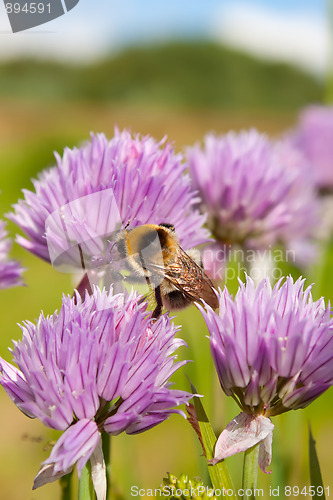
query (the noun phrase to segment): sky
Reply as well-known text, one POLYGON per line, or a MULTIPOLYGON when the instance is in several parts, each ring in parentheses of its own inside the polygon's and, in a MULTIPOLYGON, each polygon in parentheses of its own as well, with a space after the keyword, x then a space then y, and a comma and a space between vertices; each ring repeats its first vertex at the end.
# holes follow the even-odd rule
POLYGON ((325 73, 328 59, 328 26, 326 9, 328 0, 120 0, 82 0, 68 13, 44 25, 20 33, 12 33, 5 9, 4 2, 0 0, 0 61, 28 55, 40 58, 55 58, 71 62, 89 62, 120 51, 126 47, 154 43, 161 43, 174 39, 187 39, 200 38, 230 45, 265 59, 291 62, 319 77, 325 73))

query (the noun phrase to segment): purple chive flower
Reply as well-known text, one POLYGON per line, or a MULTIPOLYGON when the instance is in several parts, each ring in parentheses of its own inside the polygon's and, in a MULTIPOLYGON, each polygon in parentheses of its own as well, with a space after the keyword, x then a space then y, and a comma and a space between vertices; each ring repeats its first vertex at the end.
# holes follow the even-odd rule
POLYGON ((193 395, 170 387, 169 377, 187 361, 175 362, 174 351, 185 342, 175 337, 176 329, 166 314, 154 322, 147 313, 145 303, 138 304, 139 297, 136 293, 112 295, 95 288, 93 294, 82 301, 77 294, 76 299, 65 296, 59 313, 46 317, 42 313, 36 325, 29 322, 24 323, 22 340, 14 343, 13 356, 17 367, 0 358, 0 382, 9 396, 22 412, 31 417, 40 419, 45 425, 63 432, 35 480, 36 488, 69 472, 76 462, 79 475, 88 458, 100 467, 103 463, 100 445, 100 436, 103 431, 115 436, 124 431, 128 434, 140 433, 162 422, 173 413, 183 414, 182 410, 172 408, 187 402, 193 395))
POLYGON ((290 132, 292 141, 304 155, 310 164, 318 187, 325 189, 333 189, 333 145, 332 141, 333 133, 333 106, 328 106, 315 105, 304 108, 300 114, 298 124, 294 131, 290 132))
POLYGON ((254 130, 237 133, 231 132, 223 136, 206 135, 203 149, 198 144, 188 150, 187 157, 194 185, 202 199, 202 212, 208 212, 208 224, 215 238, 223 244, 239 244, 247 248, 261 249, 277 243, 288 243, 294 240, 302 240, 310 235, 316 220, 316 203, 313 186, 303 174, 307 166, 300 154, 287 143, 274 143, 266 136, 254 130))
POLYGON ((110 235, 129 222, 131 227, 143 224, 169 222, 174 225, 182 246, 187 249, 208 240, 209 232, 201 226, 206 218, 192 207, 199 201, 192 189, 189 176, 184 173, 187 166, 182 161, 182 156, 175 153, 172 147, 164 140, 157 142, 151 137, 132 136, 127 130, 120 132, 116 129, 114 136, 109 142, 103 134, 91 135, 91 140, 78 149, 65 149, 63 158, 56 154, 57 166, 42 172, 38 179, 33 181, 35 192, 24 190, 24 200, 20 200, 14 207, 14 212, 8 216, 24 231, 26 237, 18 236, 17 241, 26 249, 42 258, 60 264, 70 264, 80 268, 82 260, 77 248, 80 242, 86 268, 99 267, 109 262, 104 259, 110 245, 110 235))
POLYGON ((272 426, 269 417, 294 409, 305 408, 333 384, 333 320, 331 316, 330 303, 326 308, 323 298, 314 302, 311 293, 311 286, 304 290, 304 280, 298 279, 295 283, 289 276, 283 284, 281 280, 272 288, 267 278, 256 287, 249 277, 245 286, 242 282, 234 300, 226 288, 219 293, 219 314, 209 308, 201 310, 209 330, 212 355, 223 391, 229 396, 233 397, 242 410, 241 414, 232 421, 222 433, 217 444, 214 461, 216 462, 238 451, 243 451, 262 441, 261 466, 263 470, 270 464, 270 449, 272 426))
POLYGON ((8 255, 10 251, 11 247, 11 240, 7 238, 8 234, 5 228, 5 222, 0 219, 0 289, 4 289, 20 285, 24 285, 23 284, 21 277, 23 270, 20 266, 18 262, 9 259, 8 255))

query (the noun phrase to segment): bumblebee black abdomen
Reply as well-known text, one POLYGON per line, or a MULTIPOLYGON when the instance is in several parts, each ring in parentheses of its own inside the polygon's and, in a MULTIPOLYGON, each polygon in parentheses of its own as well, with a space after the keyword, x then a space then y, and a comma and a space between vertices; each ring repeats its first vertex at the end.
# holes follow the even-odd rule
POLYGON ((163 305, 169 310, 179 309, 183 309, 187 307, 192 304, 193 301, 184 295, 181 291, 177 290, 175 290, 163 295, 163 305))

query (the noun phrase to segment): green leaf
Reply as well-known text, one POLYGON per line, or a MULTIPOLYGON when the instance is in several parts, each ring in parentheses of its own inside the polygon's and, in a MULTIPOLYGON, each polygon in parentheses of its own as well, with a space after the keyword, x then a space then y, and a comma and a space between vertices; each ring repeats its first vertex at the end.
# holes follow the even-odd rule
POLYGON ((325 500, 325 495, 323 483, 321 474, 320 467, 315 445, 315 441, 312 434, 310 424, 309 425, 309 456, 310 478, 310 483, 313 488, 314 486, 314 494, 311 498, 320 498, 325 500), (321 496, 318 492, 322 491, 321 496))
POLYGON ((259 443, 244 452, 244 456, 243 475, 242 487, 245 492, 251 492, 249 495, 245 493, 243 498, 246 500, 255 500, 255 491, 257 487, 258 464, 259 448, 260 443, 259 443))
MULTIPOLYGON (((217 439, 203 406, 199 397, 194 397, 194 406, 196 415, 196 419, 199 427, 199 433, 193 422, 190 422, 192 426, 197 433, 205 454, 208 461, 214 458, 214 450, 217 439)), ((212 466, 213 465, 208 465, 208 470, 213 486, 215 490, 220 490, 223 488, 228 491, 229 489, 228 498, 238 499, 238 498, 226 465, 224 460, 212 466), (231 495, 231 490, 234 493, 231 495)), ((193 384, 191 382, 191 389, 193 394, 198 394, 193 384)))

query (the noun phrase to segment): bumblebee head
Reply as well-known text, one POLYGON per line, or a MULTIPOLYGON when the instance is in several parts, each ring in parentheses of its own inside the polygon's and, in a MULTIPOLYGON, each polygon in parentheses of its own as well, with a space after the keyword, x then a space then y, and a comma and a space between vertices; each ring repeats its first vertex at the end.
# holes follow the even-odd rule
POLYGON ((160 223, 159 225, 160 227, 164 227, 168 229, 173 232, 175 232, 175 226, 173 224, 167 223, 160 223))

